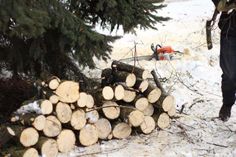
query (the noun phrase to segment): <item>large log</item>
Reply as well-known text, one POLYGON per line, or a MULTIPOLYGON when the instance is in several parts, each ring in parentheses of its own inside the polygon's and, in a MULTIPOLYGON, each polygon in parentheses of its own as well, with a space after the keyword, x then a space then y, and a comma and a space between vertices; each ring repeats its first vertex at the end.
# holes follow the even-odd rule
POLYGON ((115 102, 111 101, 107 101, 101 106, 103 107, 102 110, 104 114, 106 117, 106 118, 111 119, 115 119, 119 117, 120 113, 120 109, 119 105, 115 102))
POLYGON ((65 103, 59 102, 56 106, 56 113, 58 120, 62 123, 66 123, 70 122, 72 114, 72 111, 69 105, 65 103))
MULTIPOLYGON (((13 148, 8 149, 10 150, 6 150, 10 153, 7 153, 11 156, 9 157, 35 157, 39 157, 38 151, 34 148, 22 148, 24 149, 20 148, 15 148, 17 149, 13 148)), ((5 156, 8 157, 10 156, 7 155, 5 156)))
POLYGON ((131 127, 126 123, 122 122, 123 123, 118 123, 118 124, 114 126, 112 133, 114 137, 120 139, 124 139, 130 136, 132 131, 131 127))
POLYGON ((73 103, 77 101, 79 97, 79 83, 71 81, 65 81, 61 83, 60 84, 56 90, 55 93, 59 96, 59 100, 62 102, 67 103, 73 103))
POLYGON ((126 122, 127 122, 134 127, 136 127, 140 126, 144 119, 144 116, 143 112, 139 111, 140 110, 136 110, 129 108, 123 108, 121 109, 121 113, 120 117, 126 122))
POLYGON ((134 73, 136 76, 137 77, 144 79, 147 79, 149 76, 150 75, 148 71, 137 67, 131 66, 133 65, 126 64, 122 62, 118 61, 113 61, 112 64, 112 69, 120 71, 125 71, 130 73, 134 73))
POLYGON ((115 82, 124 82, 127 87, 133 87, 135 85, 136 81, 136 77, 133 73, 129 73, 121 71, 115 71, 117 72, 113 72, 114 78, 115 78, 115 82))
POLYGON ((140 126, 140 128, 144 134, 148 134, 152 132, 155 128, 156 124, 154 119, 150 116, 146 116, 145 115, 144 120, 140 126))
POLYGON ((70 122, 72 127, 76 130, 80 130, 85 126, 86 122, 86 115, 84 111, 79 109, 79 110, 74 111, 72 114, 71 122, 70 122))
POLYGON ((41 155, 47 157, 57 157, 58 153, 58 148, 57 141, 51 138, 49 138, 41 136, 39 139, 38 143, 36 144, 36 148, 39 150, 41 155))
POLYGON ((110 134, 112 130, 111 124, 110 121, 104 118, 99 119, 95 124, 96 129, 97 127, 98 135, 99 139, 107 139, 110 134))
POLYGON ((48 137, 55 137, 59 135, 62 129, 61 123, 56 117, 51 115, 51 116, 46 117, 46 121, 45 126, 43 130, 44 135, 48 137))
POLYGON ((99 138, 97 129, 94 125, 88 124, 80 130, 79 139, 80 143, 84 146, 90 146, 94 144, 98 141, 98 136, 99 138))
POLYGON ((143 93, 147 98, 150 103, 154 103, 157 102, 157 101, 161 95, 161 90, 159 88, 155 87, 154 87, 151 85, 149 85, 147 90, 143 93))
POLYGON ((72 150, 75 146, 76 138, 74 132, 72 130, 64 129, 66 130, 62 130, 60 134, 58 135, 57 139, 57 143, 59 151, 63 153, 67 153, 72 150))

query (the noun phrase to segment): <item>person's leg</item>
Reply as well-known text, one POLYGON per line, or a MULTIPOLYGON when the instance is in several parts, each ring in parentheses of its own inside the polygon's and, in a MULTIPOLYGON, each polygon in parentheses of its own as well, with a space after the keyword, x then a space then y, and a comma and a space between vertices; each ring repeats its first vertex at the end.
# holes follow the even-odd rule
POLYGON ((224 121, 227 121, 231 115, 231 109, 232 107, 235 102, 236 96, 235 98, 236 86, 236 37, 221 37, 220 64, 221 67, 223 72, 222 79, 222 88, 223 104, 220 110, 219 114, 219 118, 224 121))

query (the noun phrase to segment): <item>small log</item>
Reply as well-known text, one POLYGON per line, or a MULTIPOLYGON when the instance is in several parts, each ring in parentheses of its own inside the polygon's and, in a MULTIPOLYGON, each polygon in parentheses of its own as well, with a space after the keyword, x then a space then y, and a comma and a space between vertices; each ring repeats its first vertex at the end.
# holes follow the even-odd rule
POLYGON ((106 100, 112 100, 114 96, 114 92, 112 88, 109 86, 105 86, 102 91, 103 98, 106 100))
POLYGON ((102 88, 106 86, 108 86, 114 84, 114 81, 113 70, 109 68, 105 68, 107 69, 102 70, 101 77, 102 81, 101 82, 102 88))
POLYGON ((57 89, 60 83, 60 79, 58 77, 54 76, 52 77, 47 81, 48 83, 48 87, 53 90, 57 89))
POLYGON ((86 122, 86 115, 84 111, 79 109, 80 110, 75 111, 72 113, 72 117, 70 122, 72 127, 76 130, 80 130, 85 126, 86 122))
POLYGON ((156 85, 162 92, 162 93, 166 93, 166 92, 162 86, 158 77, 154 69, 153 71, 152 69, 151 73, 154 79, 154 81, 156 85))
POLYGON ((157 102, 157 101, 161 95, 161 90, 158 88, 154 87, 151 85, 149 85, 147 90, 143 93, 147 98, 150 103, 154 103, 157 102))
POLYGON ((94 107, 94 99, 92 95, 88 94, 87 95, 87 101, 86 106, 87 108, 91 108, 94 107))
POLYGON ((123 86, 121 85, 117 85, 116 87, 115 85, 114 91, 115 99, 118 100, 122 100, 124 98, 125 94, 125 90, 123 86))
POLYGON ((144 134, 148 134, 152 132, 155 128, 156 124, 154 119, 150 116, 146 116, 145 115, 144 120, 140 126, 140 128, 144 134))
MULTIPOLYGON (((9 154, 10 154, 10 157, 39 157, 38 151, 34 148, 26 148, 22 149, 16 148, 18 149, 12 148, 8 150, 9 154)), ((9 157, 9 156, 5 156, 8 157, 9 157)))
POLYGON ((149 82, 146 80, 137 79, 135 85, 134 84, 133 88, 138 90, 142 93, 146 91, 149 85, 149 82))
POLYGON ((63 153, 67 153, 71 151, 75 146, 76 138, 74 132, 72 130, 64 129, 66 130, 62 130, 60 134, 58 135, 57 139, 57 143, 59 151, 63 153))
POLYGON ((129 90, 125 90, 125 95, 124 93, 123 101, 129 103, 133 101, 134 101, 134 100, 136 96, 136 92, 134 91, 129 90))
POLYGON ((97 127, 98 135, 99 139, 108 139, 108 137, 110 134, 112 130, 111 123, 109 122, 110 121, 104 118, 99 119, 95 124, 96 129, 97 127))
POLYGON ((56 95, 54 94, 49 97, 49 101, 53 104, 57 104, 59 101, 59 97, 56 95))
POLYGON ((115 119, 119 117, 120 113, 120 109, 119 105, 115 102, 110 101, 106 101, 102 106, 103 107, 102 110, 105 116, 109 119, 115 119))
POLYGON ((170 124, 170 119, 167 113, 160 113, 153 116, 153 117, 156 122, 157 126, 161 129, 163 129, 167 128, 170 124))
POLYGON ((71 81, 65 81, 61 83, 60 84, 56 90, 55 92, 57 96, 58 95, 60 101, 66 103, 72 103, 76 102, 79 98, 79 83, 71 81))
POLYGON ((98 133, 97 129, 94 125, 88 124, 80 130, 79 139, 80 143, 84 146, 90 146, 94 144, 98 141, 98 133))
POLYGON ((112 64, 112 69, 114 69, 120 71, 125 71, 130 73, 134 73, 137 77, 144 79, 147 79, 149 77, 150 73, 146 70, 136 67, 132 66, 133 65, 126 64, 122 62, 118 61, 113 61, 112 64))
POLYGON ((40 152, 40 154, 46 157, 57 157, 58 153, 58 148, 57 141, 53 139, 45 137, 41 136, 43 137, 40 137, 38 143, 37 142, 36 147, 40 152))
POLYGON ((130 136, 132 131, 131 127, 126 123, 122 122, 123 123, 119 123, 116 125, 115 126, 113 129, 112 133, 114 137, 120 139, 124 139, 130 136))
POLYGON ((39 116, 35 118, 33 123, 32 124, 32 125, 36 130, 41 131, 42 131, 46 123, 46 117, 43 115, 39 115, 39 116))
POLYGON ((54 116, 48 116, 47 118, 46 116, 46 121, 45 126, 43 130, 44 135, 48 137, 55 137, 59 135, 62 129, 61 122, 54 116))
POLYGON ((75 110, 76 108, 77 107, 73 104, 70 104, 70 106, 71 110, 75 110))
POLYGON ((147 108, 149 104, 148 99, 144 97, 139 97, 139 96, 134 100, 134 104, 137 109, 141 111, 143 111, 147 108))
POLYGON ((110 133, 107 138, 109 140, 111 140, 113 138, 113 134, 111 133, 110 133))
POLYGON ((43 100, 39 101, 39 104, 42 114, 45 115, 51 114, 53 110, 53 106, 52 103, 48 100, 43 100))
POLYGON ((58 120, 62 123, 66 123, 70 122, 72 114, 72 111, 69 105, 65 103, 59 102, 56 106, 56 113, 58 120))
POLYGON ((167 112, 174 106, 175 100, 173 96, 167 95, 162 94, 159 99, 154 105, 158 107, 158 106, 162 106, 161 107, 165 112, 167 112))
POLYGON ((168 112, 167 112, 170 117, 174 117, 176 114, 176 109, 174 104, 169 111, 168 109, 168 112))
POLYGON ((87 122, 91 124, 96 123, 99 119, 99 114, 97 110, 86 109, 86 116, 87 122))
POLYGON ((144 115, 143 112, 139 111, 140 110, 136 110, 129 108, 122 108, 121 110, 121 114, 120 116, 124 121, 129 123, 131 125, 135 127, 136 127, 140 126, 144 119, 144 115))
POLYGON ((77 106, 82 108, 86 106, 87 100, 87 93, 83 92, 81 92, 78 100, 77 101, 77 106))
POLYGON ((122 71, 117 71, 113 73, 115 80, 115 82, 123 82, 125 83, 127 87, 133 87, 135 85, 136 81, 136 76, 132 73, 122 72, 124 71, 120 72, 122 71))
POLYGON ((154 112, 154 108, 152 104, 149 104, 145 110, 143 112, 145 116, 152 116, 154 112))
POLYGON ((20 143, 25 147, 29 147, 34 145, 38 142, 39 136, 38 131, 31 127, 29 128, 27 128, 22 131, 20 135, 20 143))

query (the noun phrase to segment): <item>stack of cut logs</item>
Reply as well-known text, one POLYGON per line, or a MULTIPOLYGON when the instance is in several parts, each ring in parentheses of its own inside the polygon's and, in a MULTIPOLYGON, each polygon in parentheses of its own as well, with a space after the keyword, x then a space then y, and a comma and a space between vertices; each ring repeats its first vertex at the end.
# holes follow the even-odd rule
POLYGON ((72 81, 61 81, 58 77, 53 77, 41 85, 44 87, 44 99, 37 101, 41 110, 41 115, 30 113, 22 115, 15 115, 11 117, 12 124, 5 127, 4 138, 16 137, 23 148, 18 149, 12 148, 7 152, 14 157, 37 157, 40 155, 48 157, 56 157, 59 152, 66 153, 72 150, 76 144, 87 146, 93 145, 99 140, 109 140, 113 138, 121 139, 129 137, 133 131, 140 132, 147 134, 151 133, 156 127, 163 129, 169 126, 171 117, 175 115, 175 111, 174 98, 165 92, 158 81, 154 71, 150 72, 154 76, 155 85, 151 84, 147 79, 150 75, 148 71, 117 61, 113 61, 111 69, 104 69, 102 72, 102 88, 91 91, 81 91, 79 83, 72 81))

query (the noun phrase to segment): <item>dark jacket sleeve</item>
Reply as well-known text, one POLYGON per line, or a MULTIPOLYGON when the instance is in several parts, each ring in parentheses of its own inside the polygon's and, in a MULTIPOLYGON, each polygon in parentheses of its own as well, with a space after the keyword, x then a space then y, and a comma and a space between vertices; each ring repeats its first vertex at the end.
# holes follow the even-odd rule
POLYGON ((217 6, 220 0, 212 0, 215 6, 217 6))

